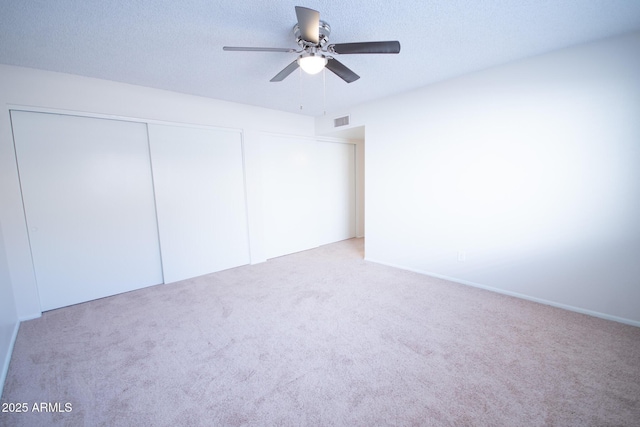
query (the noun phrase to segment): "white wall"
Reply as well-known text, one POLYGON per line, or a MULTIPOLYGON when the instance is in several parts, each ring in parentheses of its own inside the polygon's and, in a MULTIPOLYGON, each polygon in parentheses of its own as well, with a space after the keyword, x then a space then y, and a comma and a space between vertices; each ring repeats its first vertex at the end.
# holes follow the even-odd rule
POLYGON ((331 118, 349 112, 353 126, 366 126, 366 259, 407 268, 630 323, 640 325, 640 54, 640 32, 635 34, 568 49, 479 72, 316 119, 317 134, 331 133, 331 118))
POLYGON ((356 237, 365 237, 365 141, 363 140, 356 141, 356 237))
POLYGON ((0 225, 0 364, 0 396, 2 396, 2 391, 10 360, 11 352, 19 324, 14 302, 13 290, 11 284, 6 257, 6 253, 3 240, 3 233, 1 223, 0 225))
MULTIPOLYGON (((270 132, 308 137, 313 137, 314 122, 312 118, 255 107, 148 88, 65 74, 0 65, 0 201, 0 220, 3 225, 9 277, 12 283, 18 317, 23 320, 41 315, 38 296, 31 260, 17 172, 9 112, 9 108, 39 109, 88 113, 149 121, 172 122, 238 129, 243 132, 243 144, 250 149, 258 144, 251 140, 261 132, 270 132)), ((254 209, 250 210, 249 225, 250 240, 261 238, 257 225, 261 214, 259 203, 254 200, 247 201, 254 209)), ((252 263, 264 260, 259 240, 251 254, 252 263)), ((248 188, 247 194, 259 197, 260 188, 248 188)), ((248 158, 255 158, 255 153, 246 152, 248 158)), ((247 179, 247 185, 256 183, 247 179)))

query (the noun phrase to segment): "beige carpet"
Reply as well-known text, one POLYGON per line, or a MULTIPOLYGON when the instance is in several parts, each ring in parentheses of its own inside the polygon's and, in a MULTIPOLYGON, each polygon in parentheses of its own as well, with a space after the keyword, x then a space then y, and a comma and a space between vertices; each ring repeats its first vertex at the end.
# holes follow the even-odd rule
POLYGON ((640 328, 607 321, 363 261, 363 240, 354 239, 252 265, 173 284, 158 286, 53 311, 21 325, 1 402, 28 403, 28 413, 0 413, 1 426, 402 426, 425 425, 462 426, 640 426, 640 328), (32 412, 33 405, 42 402, 57 412, 32 412))

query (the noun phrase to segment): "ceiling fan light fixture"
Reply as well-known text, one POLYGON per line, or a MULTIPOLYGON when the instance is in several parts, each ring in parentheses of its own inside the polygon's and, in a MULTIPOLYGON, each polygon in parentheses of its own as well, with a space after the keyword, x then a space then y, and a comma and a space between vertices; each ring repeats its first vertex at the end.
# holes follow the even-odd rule
POLYGON ((269 82, 280 82, 299 68, 307 74, 317 74, 326 68, 347 83, 351 83, 359 79, 358 75, 335 58, 333 54, 399 54, 401 44, 397 41, 379 41, 329 44, 330 27, 326 22, 319 19, 320 15, 318 11, 304 7, 295 6, 297 21, 293 28, 294 38, 300 49, 260 47, 244 47, 224 46, 223 50, 230 51, 278 52, 295 53, 299 56, 272 78, 269 82))
POLYGON ((297 61, 302 70, 311 75, 319 73, 326 65, 328 61, 324 55, 320 55, 312 53, 305 55, 301 56, 297 61))

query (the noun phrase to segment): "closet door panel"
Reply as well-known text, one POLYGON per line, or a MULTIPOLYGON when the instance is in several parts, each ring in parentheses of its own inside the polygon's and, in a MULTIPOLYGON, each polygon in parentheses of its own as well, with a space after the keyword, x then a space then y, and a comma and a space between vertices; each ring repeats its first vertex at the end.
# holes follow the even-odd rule
POLYGON ((241 132, 220 130, 159 125, 149 125, 149 133, 164 277, 168 283, 250 263, 248 242, 241 132))
POLYGON ((262 178, 265 250, 268 259, 309 249, 318 246, 318 222, 320 218, 317 211, 318 181, 316 150, 316 142, 293 137, 264 135, 261 143, 262 161, 262 178))
POLYGON ((317 148, 318 176, 318 210, 319 214, 318 229, 319 244, 322 245, 355 237, 356 233, 355 228, 355 145, 346 143, 319 142, 317 148))
POLYGON ((11 115, 19 171, 34 267, 43 311, 86 301, 161 283, 162 277, 146 127, 144 124, 64 115, 12 111, 11 115))

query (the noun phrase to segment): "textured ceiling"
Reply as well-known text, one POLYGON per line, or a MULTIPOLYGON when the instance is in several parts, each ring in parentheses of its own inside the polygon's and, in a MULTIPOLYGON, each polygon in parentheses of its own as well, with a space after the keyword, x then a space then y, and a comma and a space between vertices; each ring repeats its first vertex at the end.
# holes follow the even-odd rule
POLYGON ((57 71, 164 89, 315 116, 327 111, 343 110, 352 105, 412 89, 455 76, 573 45, 640 30, 640 0, 448 0, 426 1, 336 0, 258 1, 222 0, 0 0, 0 63, 57 71), (295 58, 295 54, 258 52, 222 52, 223 45, 297 48, 291 30, 296 20, 295 5, 316 9, 332 28, 330 43, 388 40, 400 40, 403 49, 399 55, 344 55, 336 57, 362 77, 349 85, 331 73, 310 76, 295 72, 281 83, 270 83, 270 79, 295 58))

